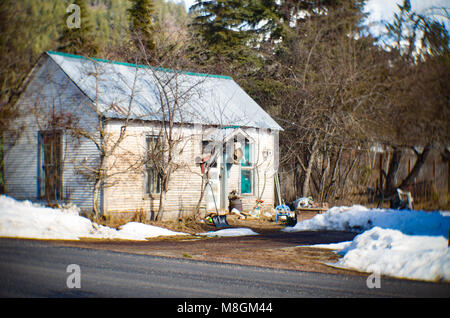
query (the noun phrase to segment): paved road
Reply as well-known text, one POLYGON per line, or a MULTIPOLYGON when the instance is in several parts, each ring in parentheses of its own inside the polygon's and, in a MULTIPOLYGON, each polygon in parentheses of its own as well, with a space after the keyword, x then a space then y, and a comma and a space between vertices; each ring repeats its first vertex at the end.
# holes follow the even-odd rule
POLYGON ((289 271, 234 265, 113 252, 108 251, 57 246, 49 243, 29 240, 0 239, 0 296, 5 297, 160 297, 194 298, 213 297, 254 297, 263 298, 286 297, 450 297, 450 284, 438 284, 381 278, 381 288, 368 289, 365 277, 289 271), (67 272, 68 264, 77 264, 80 269, 80 288, 67 288, 67 281, 72 282, 74 272, 67 272))

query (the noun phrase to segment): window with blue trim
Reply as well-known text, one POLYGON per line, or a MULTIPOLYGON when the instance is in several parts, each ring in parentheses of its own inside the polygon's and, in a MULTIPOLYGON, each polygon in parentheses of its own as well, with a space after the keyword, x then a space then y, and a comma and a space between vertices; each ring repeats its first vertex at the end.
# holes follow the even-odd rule
POLYGON ((243 147, 243 155, 240 164, 241 175, 240 180, 240 184, 241 194, 252 194, 254 186, 254 168, 253 163, 252 152, 253 148, 251 143, 246 137, 243 147))

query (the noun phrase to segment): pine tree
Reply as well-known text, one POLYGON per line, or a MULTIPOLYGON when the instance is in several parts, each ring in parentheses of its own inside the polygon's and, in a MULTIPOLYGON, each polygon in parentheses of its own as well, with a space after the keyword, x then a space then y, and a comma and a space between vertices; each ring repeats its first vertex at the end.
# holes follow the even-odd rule
POLYGON ((140 48, 142 44, 146 50, 153 50, 155 47, 153 36, 154 29, 153 24, 153 17, 155 10, 153 2, 150 0, 129 0, 132 2, 132 6, 128 10, 129 17, 130 21, 130 30, 134 39, 135 44, 137 48, 140 48))
POLYGON ((197 63, 207 65, 216 65, 217 71, 234 73, 239 68, 240 73, 253 72, 261 66, 262 60, 257 49, 261 40, 270 32, 278 19, 278 14, 276 10, 276 0, 198 0, 190 9, 192 20, 190 27, 196 39, 193 57, 197 63), (223 69, 218 64, 228 67, 228 71, 223 69))
MULTIPOLYGON (((67 25, 64 26, 61 37, 59 39, 59 46, 58 50, 68 53, 90 56, 96 56, 99 50, 99 45, 96 40, 89 10, 85 0, 75 0, 74 2, 80 9, 80 28, 71 28, 67 25)), ((69 11, 66 15, 64 20, 66 23, 67 19, 74 13, 69 11)))
POLYGON ((207 43, 212 46, 212 50, 231 49, 244 45, 250 36, 250 32, 244 29, 245 18, 248 14, 245 12, 248 7, 248 1, 227 0, 218 0, 214 1, 199 1, 190 9, 197 14, 192 25, 198 27, 204 38, 207 43))

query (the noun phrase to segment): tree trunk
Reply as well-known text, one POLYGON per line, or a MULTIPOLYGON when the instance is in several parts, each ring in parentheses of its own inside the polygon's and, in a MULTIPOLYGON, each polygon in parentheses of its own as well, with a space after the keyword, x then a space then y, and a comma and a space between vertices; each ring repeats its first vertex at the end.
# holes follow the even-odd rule
POLYGON ((297 153, 295 154, 294 155, 294 178, 293 183, 295 196, 296 195, 302 190, 302 183, 301 181, 302 171, 306 171, 306 169, 304 166, 298 153, 297 153))
POLYGON ((163 217, 165 205, 166 195, 166 193, 165 189, 161 189, 160 195, 160 199, 158 213, 155 219, 157 221, 161 221, 163 217))
POLYGON ((298 159, 294 158, 294 165, 293 163, 294 169, 293 184, 294 188, 294 192, 295 194, 299 193, 300 187, 300 180, 301 172, 300 165, 297 160, 298 159))
POLYGON ((319 199, 320 201, 324 201, 325 182, 328 174, 328 172, 330 165, 330 160, 327 149, 325 149, 322 160, 322 165, 321 178, 319 187, 319 199))
POLYGON ((384 194, 386 196, 394 195, 396 187, 395 182, 395 177, 398 171, 400 164, 400 163, 402 156, 402 150, 396 147, 395 146, 389 165, 388 172, 386 178, 386 184, 384 194))
POLYGON ((208 182, 207 175, 205 174, 202 175, 202 180, 200 196, 195 209, 195 213, 194 218, 198 217, 196 216, 199 215, 200 215, 200 209, 201 203, 203 199, 206 188, 208 182))
POLYGON ((411 184, 418 175, 428 156, 431 150, 431 144, 428 143, 424 148, 422 152, 423 153, 421 153, 417 155, 417 159, 411 171, 408 175, 401 183, 398 187, 399 188, 403 188, 411 184))
MULTIPOLYGON (((168 189, 168 184, 171 175, 172 169, 170 166, 173 163, 170 161, 168 161, 166 169, 164 170, 163 171, 161 179, 160 195, 160 199, 158 213, 156 217, 156 221, 158 221, 162 220, 165 210, 166 197, 168 189)), ((171 160, 171 157, 169 157, 168 160, 171 160)))
POLYGON ((341 154, 342 156, 343 147, 341 146, 337 154, 334 164, 330 182, 326 188, 325 199, 332 195, 336 191, 334 186, 336 182, 337 178, 338 167, 340 162, 341 154))
POLYGON ((102 209, 100 199, 101 201, 101 192, 103 185, 105 181, 105 157, 101 155, 100 159, 100 163, 98 172, 97 172, 94 186, 93 197, 93 206, 94 214, 97 218, 102 212, 102 209))
POLYGON ((358 159, 358 158, 356 155, 354 159, 353 159, 351 164, 347 171, 345 173, 342 184, 341 193, 341 199, 346 193, 346 184, 348 177, 353 169, 358 159))
POLYGON ((95 217, 97 217, 101 214, 100 199, 101 179, 97 179, 94 185, 93 198, 93 209, 95 217))
POLYGON ((311 176, 313 164, 318 150, 317 147, 317 139, 315 139, 312 147, 310 157, 305 172, 305 178, 302 189, 302 193, 304 197, 308 196, 309 195, 310 183, 311 176))

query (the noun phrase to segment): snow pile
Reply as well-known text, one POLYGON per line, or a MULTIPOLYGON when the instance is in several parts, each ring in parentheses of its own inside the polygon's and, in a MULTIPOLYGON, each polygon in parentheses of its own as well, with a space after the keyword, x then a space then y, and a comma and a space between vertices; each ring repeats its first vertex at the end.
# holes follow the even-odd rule
POLYGON ((4 196, 0 196, 0 236, 5 237, 37 238, 44 239, 66 239, 71 240, 76 239, 80 236, 88 236, 92 233, 93 229, 91 221, 78 215, 77 209, 57 209, 47 208, 27 201, 19 202, 11 198, 4 196))
POLYGON ((204 233, 199 233, 196 235, 200 235, 214 237, 228 237, 241 236, 258 235, 258 233, 257 233, 252 230, 248 228, 227 228, 229 229, 224 229, 216 231, 212 231, 204 233))
POLYGON ((130 222, 120 227, 118 232, 121 237, 132 240, 138 240, 144 238, 163 236, 181 235, 185 235, 185 233, 176 232, 163 228, 146 224, 135 222, 130 222))
POLYGON ((34 238, 37 239, 56 239, 77 240, 82 237, 90 238, 109 239, 140 240, 144 240, 149 237, 176 235, 185 235, 185 233, 174 232, 166 229, 150 225, 135 222, 131 222, 124 225, 118 230, 97 224, 92 222, 88 219, 79 215, 79 210, 74 206, 70 206, 66 208, 56 209, 46 207, 26 201, 18 201, 6 196, 0 196, 0 237, 34 238))
POLYGON ((338 253, 345 256, 332 266, 344 268, 348 268, 366 272, 377 272, 384 275, 413 279, 433 281, 450 281, 450 255, 447 245, 447 239, 442 236, 405 235, 400 231, 375 227, 359 235, 350 243, 338 250, 338 253))
POLYGON ((297 223, 294 227, 286 228, 287 232, 310 230, 334 230, 353 231, 361 233, 355 237, 353 241, 326 245, 317 245, 313 247, 330 248, 343 256, 337 263, 329 265, 367 272, 376 272, 380 274, 403 278, 432 281, 450 281, 450 254, 447 245, 450 226, 450 212, 403 211, 387 209, 370 209, 360 206, 352 207, 334 207, 327 212, 316 216, 314 218, 297 223))
POLYGON ((309 230, 326 230, 351 231, 360 233, 377 226, 382 228, 395 229, 407 234, 416 235, 442 235, 447 236, 450 225, 450 212, 435 212, 383 209, 369 209, 362 206, 356 205, 351 207, 336 207, 330 208, 327 212, 317 215, 311 219, 306 220, 299 222, 293 227, 287 227, 283 231, 291 232, 309 230))

